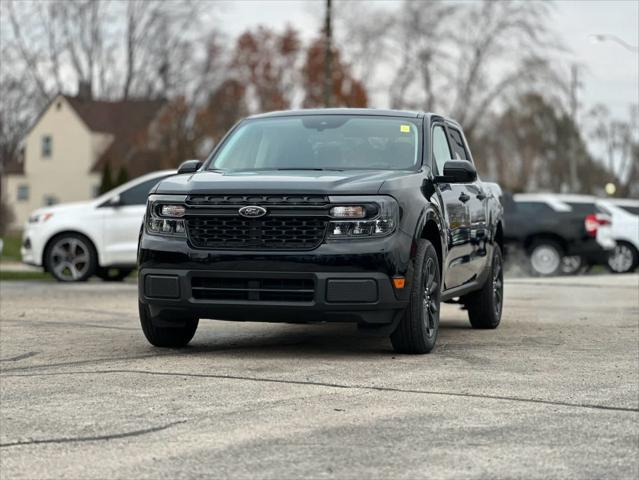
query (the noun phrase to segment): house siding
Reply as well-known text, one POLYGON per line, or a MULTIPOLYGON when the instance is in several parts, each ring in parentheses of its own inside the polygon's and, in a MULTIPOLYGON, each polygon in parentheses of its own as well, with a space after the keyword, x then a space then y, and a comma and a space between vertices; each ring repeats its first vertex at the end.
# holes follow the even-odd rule
POLYGON ((24 175, 7 175, 4 180, 3 190, 9 203, 14 210, 15 219, 9 228, 18 229, 22 227, 32 211, 45 205, 48 197, 54 198, 58 203, 86 200, 92 198, 96 186, 100 181, 100 174, 91 172, 91 168, 100 154, 107 148, 113 138, 109 135, 91 132, 64 98, 60 96, 52 102, 25 138, 24 175), (51 154, 48 158, 42 155, 42 139, 46 136, 51 136, 51 154), (30 197, 26 200, 18 200, 18 188, 27 184, 30 197))

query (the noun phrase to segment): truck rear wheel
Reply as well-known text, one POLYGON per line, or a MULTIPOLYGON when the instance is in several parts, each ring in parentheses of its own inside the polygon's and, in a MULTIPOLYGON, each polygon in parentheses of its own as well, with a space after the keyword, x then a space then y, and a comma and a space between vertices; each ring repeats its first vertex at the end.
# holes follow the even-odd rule
POLYGON ((139 302, 139 315, 142 329, 147 340, 153 345, 157 347, 177 348, 186 346, 193 337, 197 329, 199 322, 197 318, 174 319, 176 324, 169 327, 159 327, 156 324, 159 319, 155 319, 150 313, 147 305, 139 302))
POLYGON ((391 335, 391 341, 395 351, 399 353, 418 354, 428 353, 433 350, 438 336, 441 292, 441 278, 437 253, 431 242, 422 238, 419 242, 415 262, 415 270, 411 285, 410 302, 396 329, 391 335))
POLYGON ((556 242, 552 240, 541 239, 534 242, 529 251, 529 260, 531 273, 536 276, 554 276, 560 274, 562 265, 563 251, 560 245, 556 242))
POLYGON ((503 306, 503 261, 500 246, 495 246, 490 273, 481 290, 472 293, 462 298, 462 301, 466 306, 472 327, 478 329, 496 329, 500 322, 503 306))

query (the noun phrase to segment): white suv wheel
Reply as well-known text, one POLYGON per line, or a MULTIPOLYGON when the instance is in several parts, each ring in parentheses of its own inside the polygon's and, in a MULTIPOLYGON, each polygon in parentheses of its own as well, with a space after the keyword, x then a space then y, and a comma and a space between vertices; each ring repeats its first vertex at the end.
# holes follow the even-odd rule
POLYGON ((628 244, 618 243, 608 260, 608 264, 611 270, 616 273, 625 273, 632 270, 635 262, 635 253, 628 244))

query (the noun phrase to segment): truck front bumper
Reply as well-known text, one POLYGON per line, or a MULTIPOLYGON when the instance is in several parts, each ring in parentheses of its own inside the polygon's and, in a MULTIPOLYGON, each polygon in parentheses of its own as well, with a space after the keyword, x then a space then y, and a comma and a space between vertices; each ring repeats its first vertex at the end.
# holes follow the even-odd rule
POLYGON ((143 235, 140 245, 139 298, 141 303, 148 305, 151 315, 168 321, 185 315, 224 320, 304 323, 315 322, 353 322, 372 325, 390 324, 408 305, 412 268, 411 237, 398 233, 384 239, 362 242, 324 244, 310 252, 216 252, 191 249, 186 242, 143 235), (392 278, 405 278, 404 288, 395 288, 392 278))

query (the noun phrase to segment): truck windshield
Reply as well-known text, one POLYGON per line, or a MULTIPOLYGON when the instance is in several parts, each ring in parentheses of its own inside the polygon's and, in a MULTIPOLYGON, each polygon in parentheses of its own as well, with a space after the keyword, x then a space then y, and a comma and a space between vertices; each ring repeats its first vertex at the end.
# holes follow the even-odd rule
POLYGON ((385 170, 414 169, 418 163, 419 130, 417 119, 354 115, 309 115, 255 119, 244 121, 225 141, 208 166, 212 170, 234 171, 243 170, 362 170, 366 169, 385 170))

